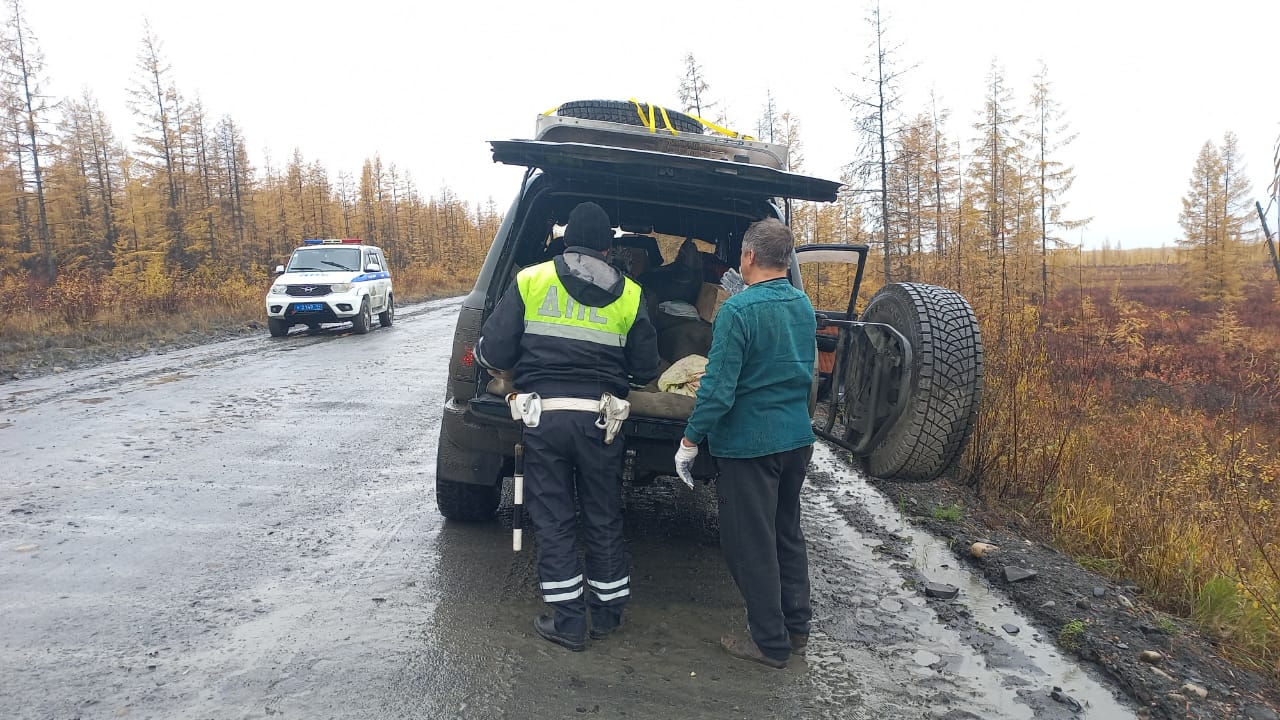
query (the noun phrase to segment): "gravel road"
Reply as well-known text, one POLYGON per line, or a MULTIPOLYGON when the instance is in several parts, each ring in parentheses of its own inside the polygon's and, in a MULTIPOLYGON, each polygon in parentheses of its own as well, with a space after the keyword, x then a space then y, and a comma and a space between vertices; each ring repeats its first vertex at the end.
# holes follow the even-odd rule
POLYGON ((6 718, 559 718, 583 715, 612 718, 1122 718, 1135 717, 1134 706, 1036 633, 1003 595, 970 569, 945 560, 945 545, 914 529, 832 451, 818 448, 804 502, 816 617, 810 655, 779 672, 732 660, 717 648, 718 635, 745 623, 738 596, 718 553, 713 493, 666 483, 627 491, 627 536, 633 559, 633 599, 624 629, 582 653, 568 653, 535 637, 529 621, 540 610, 531 551, 513 555, 501 520, 481 525, 446 524, 433 505, 434 460, 450 341, 459 303, 456 298, 400 308, 395 326, 356 337, 343 327, 276 340, 253 336, 0 385, 0 710, 6 718), (912 581, 925 566, 962 590, 952 607, 973 620, 963 626, 944 621, 912 581), (849 519, 855 506, 894 533, 911 534, 916 555, 885 551, 884 541, 849 519), (1051 697, 1054 686, 1083 706, 1081 712, 1051 697))

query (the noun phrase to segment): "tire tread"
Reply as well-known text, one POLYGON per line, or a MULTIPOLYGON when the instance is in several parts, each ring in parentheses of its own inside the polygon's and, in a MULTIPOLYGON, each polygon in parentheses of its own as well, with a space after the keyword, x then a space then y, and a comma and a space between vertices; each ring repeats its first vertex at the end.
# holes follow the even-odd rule
POLYGON ((500 499, 498 486, 478 485, 436 478, 436 495, 437 507, 446 519, 465 522, 473 522, 487 520, 494 516, 500 499))
POLYGON ((901 302, 913 311, 917 333, 909 328, 896 328, 913 341, 919 339, 918 347, 913 346, 914 388, 907 407, 881 443, 862 462, 872 476, 907 481, 931 481, 955 463, 972 432, 981 401, 983 362, 980 331, 972 309, 962 296, 948 288, 920 283, 897 283, 883 288, 869 304, 862 319, 877 322, 874 308, 881 295, 894 298, 880 302, 901 302))
MULTIPOLYGON (((567 101, 558 108, 557 114, 561 116, 631 125, 642 125, 635 106, 631 102, 604 100, 567 101)), ((700 134, 704 131, 702 124, 687 114, 667 108, 667 116, 676 131, 700 134)), ((661 114, 655 110, 655 117, 658 121, 659 127, 662 127, 661 114)))

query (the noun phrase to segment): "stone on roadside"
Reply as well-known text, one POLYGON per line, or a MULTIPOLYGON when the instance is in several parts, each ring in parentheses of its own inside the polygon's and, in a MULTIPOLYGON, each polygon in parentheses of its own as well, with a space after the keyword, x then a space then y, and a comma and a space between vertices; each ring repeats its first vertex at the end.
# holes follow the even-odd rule
POLYGON ((1280 720, 1280 716, 1276 712, 1265 706, 1253 705, 1246 709, 1245 716, 1250 720, 1280 720))
POLYGON ((1125 608, 1131 610, 1135 607, 1132 602, 1129 598, 1122 594, 1118 594, 1117 599, 1118 603, 1125 608))
POLYGON ((1093 597, 1099 598, 1103 597, 1106 593, 1105 587, 1097 586, 1092 589, 1093 597))
POLYGON ((1141 652, 1139 656, 1142 661, 1153 664, 1156 664, 1162 661, 1164 656, 1160 652, 1152 650, 1145 650, 1141 652))
POLYGON ((1159 668, 1152 666, 1151 669, 1152 673, 1161 678, 1169 682, 1175 682, 1174 678, 1170 675, 1159 668))
POLYGON ((999 547, 993 544, 979 541, 972 544, 970 551, 971 555, 976 558, 984 558, 993 553, 999 550, 999 547))
POLYGON ((1013 583, 1033 579, 1037 577, 1036 571, 1014 566, 1006 566, 1004 569, 1004 577, 1007 582, 1013 583))
POLYGON ((944 583, 930 582, 925 583, 925 595, 946 600, 955 598, 958 594, 959 590, 957 587, 944 583))
POLYGON ((1188 695, 1193 695, 1202 700, 1206 698, 1208 693, 1208 689, 1190 682, 1188 682, 1182 686, 1181 690, 1188 695))
POLYGON ((1002 625, 1002 629, 1007 633, 1011 635, 1017 634, 1020 629, 1017 625, 1006 623, 1002 625))
POLYGON ((1075 605, 1078 609, 1087 610, 1091 609, 1091 602, 1087 599, 1081 598, 1076 600, 1075 605))

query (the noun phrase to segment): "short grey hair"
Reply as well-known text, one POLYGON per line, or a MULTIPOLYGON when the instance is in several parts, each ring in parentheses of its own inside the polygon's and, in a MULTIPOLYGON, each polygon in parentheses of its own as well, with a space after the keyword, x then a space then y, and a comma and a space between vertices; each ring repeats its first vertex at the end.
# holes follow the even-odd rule
POLYGON ((742 251, 751 250, 755 255, 755 262, 762 267, 777 270, 790 268, 793 251, 793 239, 788 227, 776 218, 766 218, 750 225, 744 234, 742 242, 742 251))

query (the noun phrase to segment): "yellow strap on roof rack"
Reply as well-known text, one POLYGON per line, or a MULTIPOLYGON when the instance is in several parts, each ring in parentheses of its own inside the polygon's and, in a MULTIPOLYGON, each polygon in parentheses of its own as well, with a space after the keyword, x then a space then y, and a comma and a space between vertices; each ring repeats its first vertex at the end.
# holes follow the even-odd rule
POLYGON ((713 131, 735 139, 740 139, 752 142, 755 138, 723 127, 712 122, 690 113, 685 113, 687 115, 713 131))
MULTIPOLYGON (((661 114, 664 125, 663 129, 670 131, 673 135, 680 135, 678 131, 671 122, 666 108, 648 103, 642 103, 634 98, 628 99, 635 107, 642 126, 646 128, 650 133, 654 133, 658 130, 655 114, 655 110, 661 114), (648 114, 644 113, 647 107, 648 114)), ((691 113, 684 113, 689 117, 695 120, 712 131, 731 138, 749 141, 755 141, 754 137, 740 133, 721 126, 691 113)), ((557 105, 541 114, 547 116, 556 114, 561 106, 557 105)))
POLYGON ((658 128, 655 114, 655 110, 661 114, 664 127, 662 128, 669 131, 674 135, 679 135, 679 132, 670 121, 666 108, 647 103, 642 103, 634 98, 628 100, 635 106, 642 125, 651 133, 655 133, 658 128), (647 117, 645 111, 646 107, 648 112, 647 117))

